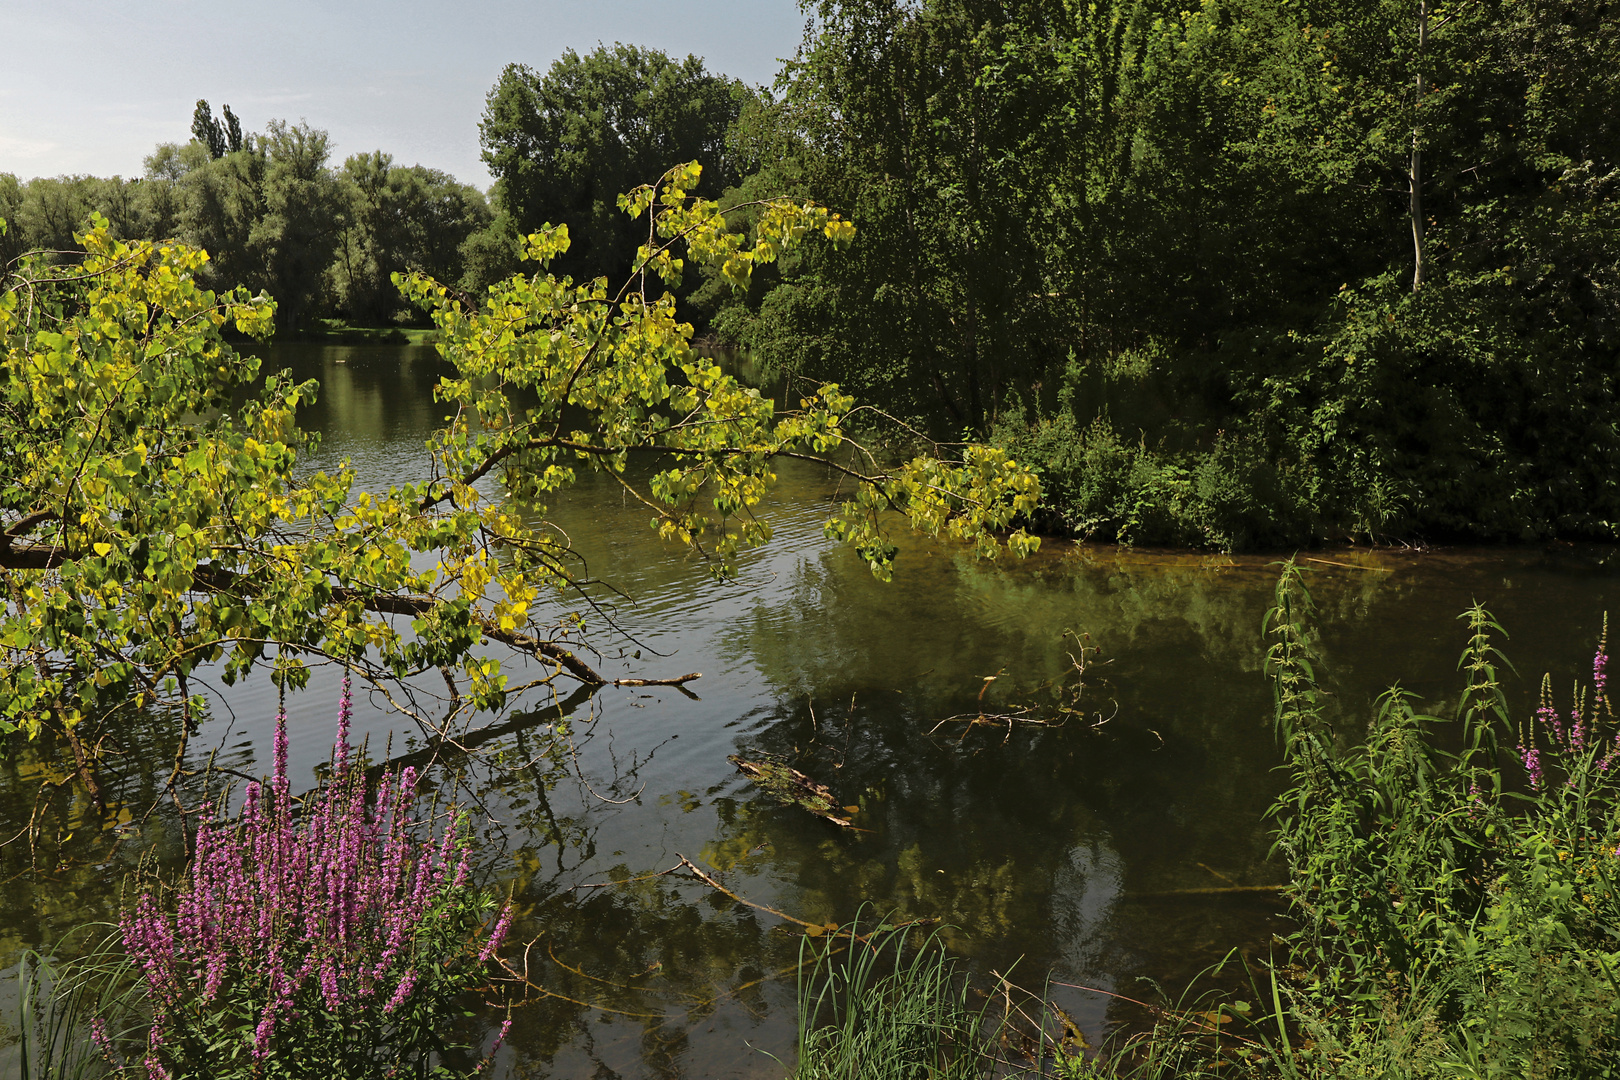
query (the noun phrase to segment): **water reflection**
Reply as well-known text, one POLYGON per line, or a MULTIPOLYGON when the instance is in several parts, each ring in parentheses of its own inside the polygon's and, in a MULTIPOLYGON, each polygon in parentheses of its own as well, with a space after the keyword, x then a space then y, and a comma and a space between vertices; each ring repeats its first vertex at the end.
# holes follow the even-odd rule
MULTIPOLYGON (((1052 546, 1023 564, 976 564, 949 547, 907 540, 893 584, 878 584, 854 555, 828 547, 819 528, 834 482, 812 469, 787 469, 770 507, 776 541, 744 558, 736 581, 716 587, 702 565, 659 543, 640 510, 588 475, 552 512, 599 576, 627 593, 611 610, 636 642, 602 663, 611 674, 704 672, 694 700, 668 689, 609 689, 558 708, 536 701, 496 718, 473 758, 447 758, 434 775, 474 813, 490 882, 519 901, 535 1000, 521 1011, 501 1067, 511 1076, 778 1076, 792 1040, 797 927, 667 870, 687 856, 736 895, 813 922, 849 920, 861 906, 949 922, 949 942, 981 970, 1014 971, 1033 986, 1046 977, 1138 995, 1142 976, 1176 990, 1232 947, 1262 954, 1279 923, 1275 896, 1246 889, 1278 882, 1262 817, 1279 785, 1260 630, 1277 572, 1270 559, 1052 546), (940 718, 1013 704, 1069 671, 1067 629, 1088 634, 1104 655, 1086 674, 1088 721, 1052 728, 933 730, 940 718), (829 787, 860 828, 843 831, 762 793, 725 760, 729 754, 772 755, 829 787)), ((1379 692, 1397 680, 1439 709, 1456 695, 1461 609, 1483 599, 1515 637, 1504 646, 1524 677, 1509 682, 1514 706, 1527 712, 1539 672, 1579 669, 1620 586, 1609 550, 1554 549, 1310 554, 1325 685, 1349 737, 1364 723, 1379 692)), ((143 850, 175 866, 208 757, 244 776, 264 769, 276 697, 264 679, 217 693, 213 711, 190 741, 176 797, 160 802, 180 743, 176 717, 144 714, 118 733, 100 809, 58 769, 48 747, 17 746, 0 766, 0 824, 8 837, 37 817, 41 843, 1 847, 0 965, 79 922, 114 912, 120 880, 143 850)), ((351 457, 365 487, 415 478, 438 413, 430 391, 442 368, 430 350, 395 346, 318 347, 275 346, 269 362, 324 383, 303 421, 325 435, 313 468, 351 457)), ((333 733, 338 671, 317 669, 309 691, 289 699, 295 784, 314 785, 333 733)), ((354 722, 375 760, 423 750, 421 736, 364 700, 354 722)), ((1065 989, 1061 1002, 1095 1037, 1124 1013, 1102 996, 1065 989)))

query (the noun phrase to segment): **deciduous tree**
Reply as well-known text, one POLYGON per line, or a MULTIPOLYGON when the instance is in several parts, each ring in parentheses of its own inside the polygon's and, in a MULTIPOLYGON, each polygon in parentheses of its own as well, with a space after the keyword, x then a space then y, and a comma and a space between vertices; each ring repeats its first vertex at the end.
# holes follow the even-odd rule
POLYGON ((678 61, 655 49, 618 44, 582 56, 569 49, 544 75, 524 65, 509 64, 489 93, 480 129, 484 160, 498 182, 498 206, 511 219, 517 236, 531 232, 546 222, 568 225, 573 244, 557 263, 557 271, 584 280, 604 274, 619 279, 630 264, 627 256, 645 236, 616 209, 617 195, 676 160, 699 160, 715 190, 723 190, 742 178, 726 149, 726 133, 750 94, 740 82, 710 73, 695 55, 678 61))
POLYGON ((854 403, 829 384, 784 413, 694 353, 670 295, 643 286, 653 276, 673 285, 688 263, 707 265, 737 285, 814 234, 844 244, 854 228, 818 205, 777 198, 761 204, 754 240, 729 233, 715 203, 691 196, 700 168, 692 162, 620 200, 650 240, 633 257, 633 274, 612 294, 600 280, 578 285, 544 271, 570 244, 565 226, 540 230, 524 242, 541 270, 503 282, 476 311, 423 274, 400 279, 409 297, 429 308, 456 374, 438 389, 453 418, 426 446, 420 479, 379 492, 356 492, 350 468, 309 474, 298 463, 314 439, 296 426, 296 409, 318 389, 272 373, 241 407, 231 401, 259 379, 259 360, 239 354, 220 336, 226 324, 260 337, 271 330, 275 305, 266 297, 208 292, 197 281, 208 255, 180 244, 114 241, 102 220, 81 237, 87 258, 71 270, 28 261, 7 277, 1 297, 0 462, 0 698, 4 727, 71 732, 135 704, 188 695, 203 664, 230 682, 273 660, 278 678, 299 684, 312 658, 339 657, 389 692, 437 669, 452 688, 448 709, 500 706, 510 694, 563 679, 597 686, 607 679, 579 657, 586 585, 563 535, 545 523, 544 506, 586 468, 604 471, 647 507, 663 537, 701 552, 723 576, 739 550, 771 535, 757 511, 781 458, 820 460, 854 480, 853 497, 828 520, 828 533, 855 545, 882 576, 894 556, 883 514, 897 509, 918 529, 961 538, 983 555, 1035 546, 1022 532, 996 536, 1037 498, 1035 477, 998 450, 972 445, 954 459, 923 457, 890 469, 862 454, 844 430, 854 403), (483 644, 538 660, 520 678, 483 644))

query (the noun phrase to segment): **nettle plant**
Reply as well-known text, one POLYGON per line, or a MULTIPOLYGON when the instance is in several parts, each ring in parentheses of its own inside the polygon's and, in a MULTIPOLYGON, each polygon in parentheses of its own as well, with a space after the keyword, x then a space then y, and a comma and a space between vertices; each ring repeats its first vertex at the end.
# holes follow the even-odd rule
POLYGON ((1526 723, 1516 725, 1500 678, 1508 663, 1496 643, 1506 633, 1479 604, 1464 613, 1468 642, 1458 662, 1464 683, 1450 716, 1423 714, 1412 693, 1392 688, 1361 739, 1331 724, 1318 685, 1308 619, 1310 600, 1299 568, 1286 565, 1267 624, 1278 730, 1293 783, 1273 807, 1277 848, 1290 862, 1292 907, 1301 927, 1291 939, 1290 1021, 1313 1045, 1289 1061, 1325 1066, 1354 1059, 1378 1075, 1612 1077, 1620 1054, 1620 724, 1607 694, 1607 631, 1597 646, 1589 680, 1559 709, 1544 678, 1540 707, 1526 723))
MULTIPOLYGON (((513 911, 470 883, 466 831, 452 814, 436 838, 415 811, 417 774, 410 767, 371 786, 352 761, 347 736, 350 702, 346 679, 330 783, 296 809, 287 781, 285 716, 277 716, 272 778, 247 786, 239 820, 202 825, 189 868, 174 888, 146 887, 121 916, 123 946, 140 974, 153 1020, 138 1058, 148 1077, 345 1077, 451 1076, 444 1053, 475 1062, 474 1050, 452 1037, 465 995, 490 984, 491 958, 506 934, 513 911)), ((109 1061, 121 1062, 119 1048, 98 1022, 93 1031, 109 1061)))

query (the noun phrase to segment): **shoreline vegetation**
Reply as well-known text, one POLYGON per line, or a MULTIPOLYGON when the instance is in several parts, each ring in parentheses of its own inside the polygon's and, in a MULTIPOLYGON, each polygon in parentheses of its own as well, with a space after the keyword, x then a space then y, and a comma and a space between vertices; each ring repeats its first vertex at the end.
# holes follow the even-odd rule
POLYGON ((1620 730, 1607 694, 1607 627, 1569 701, 1556 701, 1548 672, 1534 719, 1515 724, 1501 689, 1506 632, 1478 604, 1460 615, 1462 692, 1446 716, 1418 713, 1413 696, 1392 685, 1365 729, 1336 730, 1327 720, 1312 643, 1319 633, 1304 572, 1291 561, 1283 567, 1265 627, 1271 642, 1265 671, 1275 694, 1274 728, 1291 782, 1267 815, 1290 881, 1283 889, 1296 929, 1258 965, 1233 954, 1205 976, 1233 968, 1247 992, 1193 987, 1152 1000, 1096 991, 1137 1007, 1136 1019, 1094 1047, 1063 1010, 1005 975, 980 980, 976 996, 936 938, 860 921, 842 929, 850 950, 813 946, 800 985, 800 1032, 795 1080, 1021 1076, 1084 1080, 1156 1080, 1498 1077, 1611 1077, 1620 1053, 1620 730))
POLYGON ((321 319, 310 329, 298 334, 279 335, 280 340, 321 341, 348 343, 396 344, 419 346, 431 346, 437 341, 436 331, 433 327, 405 326, 375 326, 353 325, 342 319, 321 319))
MULTIPOLYGON (((158 145, 140 178, 0 178, 0 749, 53 748, 37 784, 72 790, 117 828, 96 776, 132 716, 173 724, 179 746, 145 813, 172 797, 186 866, 174 882, 145 882, 122 907, 117 937, 82 962, 35 954, 20 969, 20 1051, 27 1076, 473 1076, 492 1066, 507 1034, 457 1026, 468 997, 537 989, 500 954, 513 911, 469 882, 467 822, 443 806, 417 819, 414 771, 352 768, 340 735, 326 785, 294 815, 279 719, 272 772, 232 819, 179 804, 189 738, 211 700, 202 683, 266 674, 283 694, 307 687, 313 664, 337 664, 438 746, 517 705, 623 686, 685 688, 701 674, 604 675, 636 645, 604 614, 583 556, 545 509, 586 470, 606 475, 717 582, 735 581, 740 553, 772 538, 760 509, 781 461, 810 462, 842 478, 822 529, 887 583, 897 523, 985 558, 1031 556, 1049 536, 1217 554, 1319 551, 1283 562, 1265 627, 1276 740, 1289 786, 1267 815, 1296 931, 1246 968, 1247 995, 1129 1003, 1143 1021, 1098 1048, 1039 991, 959 965, 920 922, 801 924, 797 1080, 1037 1076, 1081 1080, 1529 1077, 1612 1080, 1620 1073, 1620 723, 1607 695, 1608 631, 1568 696, 1546 675, 1533 717, 1513 716, 1502 686, 1506 632, 1479 603, 1460 615, 1459 692, 1432 716, 1394 685, 1368 717, 1341 717, 1324 700, 1307 566, 1379 573, 1333 546, 1620 542, 1620 23, 1611 0, 1209 0, 1192 8, 1162 0, 805 0, 805 43, 767 91, 637 45, 566 53, 546 72, 511 63, 489 92, 480 131, 491 191, 374 150, 334 164, 326 131, 270 118, 259 133, 198 101, 189 142, 158 145), (311 475, 298 411, 321 391, 230 347, 280 333, 294 339, 435 346, 454 370, 433 391, 445 414, 411 480, 364 492, 349 461, 311 475), (780 404, 692 345, 699 334, 746 358, 753 382, 782 386, 780 404)), ((828 820, 855 829, 827 788, 771 759, 828 820)), ((722 898, 757 908, 681 859, 722 898)))
MULTIPOLYGON (((1611 1077, 1620 1043, 1620 722, 1609 704, 1607 625, 1571 698, 1561 702, 1547 673, 1535 717, 1515 724, 1501 687, 1507 632, 1479 605, 1459 615, 1461 692, 1443 715, 1424 715, 1397 685, 1380 698, 1364 733, 1355 717, 1329 723, 1313 643, 1318 636, 1306 569, 1285 563, 1266 622, 1275 729, 1291 784, 1269 811, 1294 932, 1275 941, 1269 962, 1232 955, 1185 990, 1095 991, 1128 1007, 1104 1036, 1086 1032, 1049 996, 1039 973, 973 972, 945 948, 938 919, 899 922, 865 908, 847 925, 805 923, 796 967, 798 1035, 784 1074, 795 1080, 1022 1077, 1028 1080, 1319 1080, 1477 1076, 1611 1077)), ((203 1076, 186 1055, 204 1054, 212 1077, 274 1075, 276 1040, 295 1039, 305 1064, 324 1063, 356 1079, 434 1063, 447 1077, 482 1073, 507 1037, 523 979, 497 955, 514 913, 468 880, 465 828, 453 807, 418 816, 415 773, 356 769, 346 739, 349 698, 345 687, 330 780, 291 815, 280 720, 273 776, 249 787, 239 821, 202 825, 197 863, 179 885, 144 884, 112 938, 80 959, 26 958, 21 973, 21 1058, 78 1071, 25 1070, 24 1076, 203 1076), (450 1025, 458 992, 504 998, 507 1020, 491 1033, 450 1025), (269 978, 260 968, 266 927, 290 936, 268 950, 271 965, 302 965, 298 980, 269 978), (303 900, 305 861, 324 875, 303 900), (283 915, 260 920, 257 905, 283 915)), ((687 863, 719 895, 757 908, 687 863)))

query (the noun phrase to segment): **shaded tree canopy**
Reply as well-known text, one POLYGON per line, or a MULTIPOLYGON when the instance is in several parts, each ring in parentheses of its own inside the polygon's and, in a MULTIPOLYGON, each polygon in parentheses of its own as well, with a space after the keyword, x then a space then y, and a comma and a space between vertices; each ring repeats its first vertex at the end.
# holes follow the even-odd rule
POLYGON ((1521 539, 1554 535, 1614 539, 1620 516, 1620 245, 1620 126, 1598 103, 1620 97, 1620 25, 1612 1, 1217 0, 1194 6, 1139 0, 1078 5, 1047 0, 822 0, 806 3, 808 34, 765 105, 744 112, 733 141, 758 166, 761 188, 798 191, 848 212, 863 230, 851 258, 835 265, 813 249, 712 322, 764 369, 835 379, 941 433, 968 429, 1010 448, 1046 472, 1045 526, 1099 538, 1244 547, 1361 537, 1521 539))
POLYGON ((0 178, 0 207, 18 231, 0 242, 8 259, 30 245, 77 256, 71 234, 98 211, 115 237, 178 236, 209 250, 205 284, 272 291, 284 329, 307 327, 321 313, 380 323, 405 317, 390 275, 417 267, 478 296, 512 272, 525 236, 548 222, 568 225, 572 242, 553 269, 578 281, 625 278, 644 225, 617 213, 616 195, 677 158, 698 158, 726 197, 733 229, 753 229, 752 199, 787 192, 840 210, 862 227, 848 254, 801 246, 761 269, 743 293, 710 267, 685 275, 675 293, 683 316, 744 353, 754 374, 836 382, 935 437, 989 439, 1044 470, 1043 528, 1102 539, 1231 547, 1294 545, 1349 537, 1415 540, 1620 537, 1620 131, 1610 104, 1620 96, 1620 24, 1612 0, 1209 0, 1192 8, 1162 0, 806 0, 807 37, 768 93, 649 49, 620 45, 566 55, 544 73, 512 64, 489 92, 480 137, 496 182, 488 199, 427 169, 404 170, 378 151, 333 170, 324 131, 282 124, 240 141, 201 109, 198 141, 154 153, 143 181, 0 178))
POLYGON ((351 320, 371 325, 386 324, 406 305, 391 276, 402 271, 421 271, 447 283, 461 282, 467 267, 462 248, 468 238, 491 225, 492 215, 483 193, 438 170, 395 164, 391 155, 378 151, 349 157, 337 174, 341 204, 340 239, 329 273, 333 305, 351 320))

